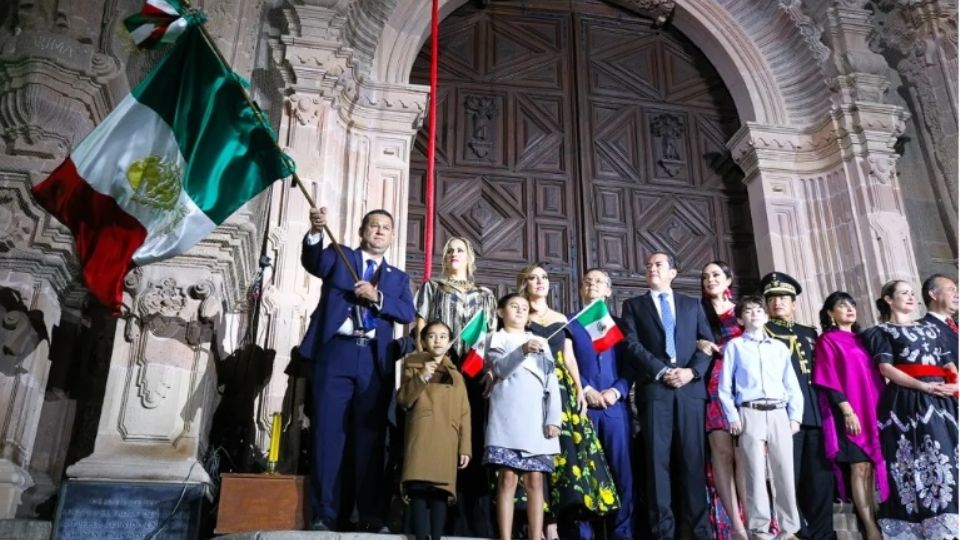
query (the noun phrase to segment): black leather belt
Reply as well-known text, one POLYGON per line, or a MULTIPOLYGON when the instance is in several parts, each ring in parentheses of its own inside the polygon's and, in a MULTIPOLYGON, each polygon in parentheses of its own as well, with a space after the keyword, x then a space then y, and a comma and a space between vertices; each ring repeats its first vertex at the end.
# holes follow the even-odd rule
POLYGON ((336 338, 353 342, 358 346, 363 347, 367 346, 376 339, 365 336, 355 336, 340 334, 335 335, 336 338))
POLYGON ((746 402, 741 404, 741 406, 761 411, 770 411, 779 409, 787 407, 785 402, 757 401, 752 401, 750 402, 746 402))

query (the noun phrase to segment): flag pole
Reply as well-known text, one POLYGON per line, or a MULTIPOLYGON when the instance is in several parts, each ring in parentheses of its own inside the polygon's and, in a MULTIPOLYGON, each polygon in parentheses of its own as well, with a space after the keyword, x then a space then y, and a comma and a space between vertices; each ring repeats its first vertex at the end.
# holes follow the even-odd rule
POLYGON ((430 68, 430 88, 428 114, 428 134, 426 164, 425 189, 424 259, 423 282, 427 282, 431 278, 434 237, 436 140, 437 119, 436 115, 437 109, 438 46, 439 0, 433 0, 431 12, 431 45, 430 68))
MULTIPOLYGON (((324 222, 323 230, 340 258, 347 268, 355 282, 362 281, 337 240, 328 226, 324 222)), ((200 24, 199 29, 202 37, 207 44, 215 54, 223 68, 229 72, 234 73, 227 61, 213 40, 209 35, 204 25, 200 24)), ((252 99, 247 90, 242 84, 238 84, 244 98, 253 111, 258 121, 264 126, 272 131, 259 107, 252 99)), ((317 209, 316 203, 294 169, 291 176, 293 181, 298 187, 312 209, 317 209)), ((188 9, 192 9, 189 0, 183 0, 184 6, 188 9)), ((274 138, 274 145, 283 154, 283 150, 274 138)))
POLYGON ((567 327, 573 321, 596 303, 604 300, 601 298, 596 298, 589 304, 583 308, 567 320, 563 325, 551 334, 545 339, 548 341, 567 327))

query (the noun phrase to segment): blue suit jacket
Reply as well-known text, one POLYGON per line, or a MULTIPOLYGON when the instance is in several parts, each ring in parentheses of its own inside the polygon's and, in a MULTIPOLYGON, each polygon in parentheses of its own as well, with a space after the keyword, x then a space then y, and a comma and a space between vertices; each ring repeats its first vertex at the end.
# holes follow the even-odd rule
MULTIPOLYGON (((669 358, 666 353, 664 329, 652 295, 649 293, 629 299, 624 302, 621 315, 624 322, 627 346, 635 360, 638 380, 637 396, 640 400, 649 401, 673 398, 674 395, 697 399, 707 399, 704 380, 695 380, 676 390, 654 379, 664 367, 670 367, 669 358)), ((698 339, 714 340, 713 335, 699 300, 673 291, 676 312, 675 339, 677 362, 676 367, 695 369, 702 378, 706 376, 710 358, 695 347, 698 339)))
MULTIPOLYGON (((355 282, 349 271, 332 246, 322 247, 323 241, 311 246, 304 238, 300 262, 308 272, 323 280, 319 304, 314 312, 300 347, 300 355, 316 362, 328 361, 323 354, 324 347, 334 336, 350 314, 354 305, 359 303, 354 291, 355 282)), ((377 360, 382 374, 392 370, 392 364, 389 360, 387 350, 392 340, 394 323, 407 324, 413 321, 416 315, 408 274, 390 265, 384 260, 379 270, 379 281, 376 286, 383 296, 382 309, 373 308, 376 321, 375 329, 377 360)), ((361 251, 341 246, 348 260, 353 261, 356 275, 363 276, 361 251)))
MULTIPOLYGON (((619 392, 621 397, 616 406, 605 409, 596 409, 595 412, 611 416, 620 416, 627 415, 626 401, 629 396, 629 388, 632 376, 628 359, 629 352, 624 341, 599 354, 594 350, 591 339, 585 328, 578 321, 572 321, 568 327, 572 340, 574 352, 579 370, 581 383, 584 388, 591 387, 599 392, 609 388, 614 388, 619 392)), ((626 332, 623 321, 614 319, 621 331, 626 332)))

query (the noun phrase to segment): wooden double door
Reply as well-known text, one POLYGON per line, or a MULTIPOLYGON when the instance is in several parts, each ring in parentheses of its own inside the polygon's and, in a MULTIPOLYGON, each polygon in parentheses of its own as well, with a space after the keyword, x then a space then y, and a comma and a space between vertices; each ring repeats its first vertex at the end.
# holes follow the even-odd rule
MULTIPOLYGON (((598 1, 540 2, 530 0, 492 2, 485 8, 468 2, 441 23, 437 112, 434 274, 439 271, 443 244, 452 234, 469 238, 478 251, 477 280, 501 295, 515 288, 517 271, 529 262, 544 261, 551 275, 552 306, 565 312, 578 306, 577 283, 584 269, 597 266, 610 272, 614 282, 614 309, 618 312, 622 300, 644 290, 644 259, 654 249, 674 253, 682 270, 674 288, 699 295, 700 267, 714 259, 727 260, 736 270, 738 287, 747 288, 756 282, 756 259, 745 186, 724 145, 740 125, 736 109, 719 76, 700 51, 674 29, 654 29, 652 21, 598 1)), ((418 285, 423 271, 424 180, 427 124, 417 138, 412 157, 406 268, 418 285)), ((429 69, 429 42, 414 65, 411 81, 427 85, 429 69)))

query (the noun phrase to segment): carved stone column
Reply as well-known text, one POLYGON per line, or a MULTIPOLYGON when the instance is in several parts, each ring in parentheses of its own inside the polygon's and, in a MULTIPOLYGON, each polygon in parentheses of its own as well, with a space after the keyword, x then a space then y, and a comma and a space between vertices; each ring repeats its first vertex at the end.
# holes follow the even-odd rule
POLYGON ((222 329, 223 291, 212 278, 185 283, 178 274, 177 268, 152 265, 147 269, 134 271, 127 275, 122 331, 116 333, 112 360, 93 454, 69 467, 66 474, 74 479, 104 479, 134 481, 193 482, 209 483, 210 479, 200 462, 206 449, 206 435, 216 402, 215 365, 217 331, 222 329))
MULTIPOLYGON (((410 148, 422 120, 428 91, 422 86, 379 83, 368 78, 369 62, 379 29, 374 22, 347 22, 349 5, 336 5, 331 8, 297 5, 284 12, 291 32, 280 37, 274 61, 286 87, 286 113, 281 122, 280 137, 298 164, 298 173, 319 205, 328 207, 328 225, 344 245, 356 246, 361 217, 371 209, 384 208, 393 213, 396 223, 394 244, 386 255, 392 264, 403 267, 408 232, 407 217, 410 148)), ((256 342, 277 352, 273 376, 263 395, 258 423, 266 428, 266 415, 279 410, 287 382, 282 372, 289 363, 291 350, 298 345, 320 296, 320 282, 304 273, 299 262, 301 241, 308 228, 308 204, 298 189, 288 183, 274 185, 267 247, 275 263, 275 271, 265 285, 261 331, 256 342)), ((368 19, 383 14, 379 7, 365 12, 368 19)))
POLYGON ((72 280, 77 271, 70 234, 33 205, 28 190, 59 162, 78 139, 106 114, 127 88, 119 61, 97 46, 101 25, 106 24, 103 5, 92 0, 62 2, 40 1, 14 3, 9 9, 0 10, 0 270, 0 341, 3 345, 0 361, 0 408, 4 419, 0 425, 0 518, 13 518, 25 489, 35 483, 29 470, 51 362, 48 355, 53 328, 60 322, 62 299, 84 294, 72 280))
POLYGON ((926 216, 927 220, 944 228, 946 242, 942 246, 937 238, 923 239, 929 244, 929 258, 934 260, 924 266, 936 263, 943 270, 955 269, 957 264, 958 206, 958 101, 957 80, 958 60, 957 5, 956 0, 874 0, 870 43, 873 50, 883 53, 903 79, 902 95, 914 115, 917 139, 907 149, 920 155, 918 170, 925 172, 934 203, 930 209, 937 216, 926 216))
POLYGON ((825 34, 832 51, 823 68, 834 97, 830 115, 814 128, 800 129, 746 123, 728 143, 734 158, 745 172, 761 271, 794 269, 806 292, 799 297, 802 319, 813 323, 823 298, 833 290, 844 289, 858 299, 862 321, 872 321, 873 301, 883 283, 890 279, 917 280, 917 268, 911 230, 905 214, 896 171, 897 156, 894 147, 910 116, 901 107, 883 102, 888 85, 886 60, 869 50, 865 42, 870 29, 868 11, 839 2, 827 10, 828 22, 825 34))

